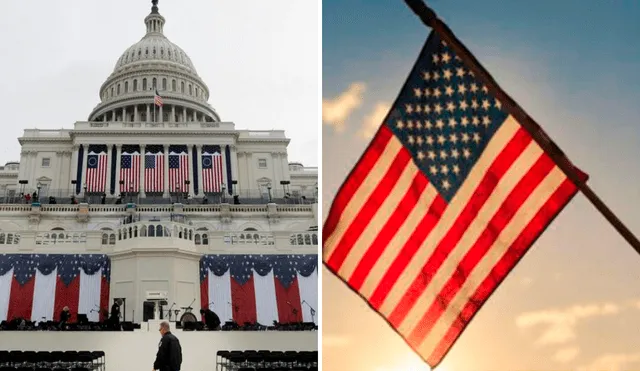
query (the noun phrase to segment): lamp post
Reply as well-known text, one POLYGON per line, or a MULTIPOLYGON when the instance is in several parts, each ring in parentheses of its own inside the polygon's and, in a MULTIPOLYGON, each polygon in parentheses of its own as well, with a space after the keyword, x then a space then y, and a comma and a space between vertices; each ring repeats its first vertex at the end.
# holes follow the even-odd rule
POLYGON ((269 183, 267 184, 268 194, 268 202, 271 203, 272 201, 271 188, 272 190, 271 183, 269 183))
POLYGON ((24 193, 25 187, 28 183, 28 180, 19 180, 20 188, 20 194, 23 198, 20 202, 24 202, 24 193))
POLYGON ((42 186, 39 182, 37 185, 37 192, 36 197, 37 195, 36 199, 33 200, 33 202, 35 202, 39 203, 40 201, 40 193, 42 186))
POLYGON ((185 204, 188 203, 189 195, 189 190, 190 180, 185 180, 184 194, 185 204))

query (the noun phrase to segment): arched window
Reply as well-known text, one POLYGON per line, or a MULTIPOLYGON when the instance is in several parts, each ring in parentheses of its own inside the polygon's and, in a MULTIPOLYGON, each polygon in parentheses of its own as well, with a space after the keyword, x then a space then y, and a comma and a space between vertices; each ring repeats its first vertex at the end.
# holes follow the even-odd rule
POLYGON ((192 85, 190 83, 189 85, 189 95, 192 95, 193 93, 192 85))
POLYGON ((208 245, 208 236, 207 234, 203 234, 202 237, 202 245, 208 245))
POLYGON ((142 90, 145 91, 147 90, 147 79, 145 78, 143 78, 142 83, 142 90))
POLYGON ((174 78, 172 81, 172 91, 176 91, 177 89, 176 81, 174 78))
POLYGON ((167 80, 168 79, 164 78, 162 80, 162 90, 166 90, 167 88, 167 80))
POLYGON ((199 97, 199 90, 197 86, 195 89, 195 93, 196 97, 199 97))
POLYGON ((199 234, 196 234, 194 239, 195 245, 200 245, 201 243, 201 238, 199 234))
POLYGON ((157 79, 155 78, 153 78, 152 83, 152 89, 157 89, 157 79))
POLYGON ((117 93, 115 94, 119 95, 120 94, 121 86, 120 82, 117 86, 117 93))
POLYGON ((111 92, 110 96, 113 97, 114 95, 114 89, 115 88, 111 87, 111 92))
POLYGON ((128 81, 125 81, 124 90, 125 93, 128 93, 129 90, 128 81))
POLYGON ((138 88, 137 83, 137 79, 134 79, 133 82, 133 90, 134 92, 137 91, 138 88))
POLYGON ((185 91, 185 83, 183 82, 181 82, 181 93, 184 93, 185 91))
POLYGON ((157 225, 159 226, 156 226, 156 237, 162 237, 163 235, 163 227, 161 225, 157 225))
POLYGON ((153 225, 149 225, 151 226, 148 226, 148 236, 150 237, 154 237, 155 235, 155 227, 153 225))

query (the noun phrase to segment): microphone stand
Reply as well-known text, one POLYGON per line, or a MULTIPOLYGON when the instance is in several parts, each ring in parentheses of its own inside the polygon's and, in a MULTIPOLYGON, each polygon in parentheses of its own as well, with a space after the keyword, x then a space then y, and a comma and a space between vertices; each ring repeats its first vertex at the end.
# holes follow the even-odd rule
POLYGON ((316 311, 309 303, 304 300, 303 299, 302 304, 306 304, 309 307, 311 316, 312 318, 312 322, 315 323, 315 317, 316 311))
POLYGON ((171 321, 172 314, 171 314, 172 312, 171 311, 174 306, 175 306, 175 301, 167 311, 168 316, 168 320, 171 321))

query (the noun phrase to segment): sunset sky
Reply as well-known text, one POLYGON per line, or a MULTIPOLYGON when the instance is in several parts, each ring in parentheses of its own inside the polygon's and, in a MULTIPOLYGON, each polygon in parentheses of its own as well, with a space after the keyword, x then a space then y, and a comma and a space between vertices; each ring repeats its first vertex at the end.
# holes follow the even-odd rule
MULTIPOLYGON (((428 2, 511 96, 541 124, 575 164, 590 175, 590 186, 636 234, 640 234, 640 13, 640 1, 519 0, 441 1, 428 2)), ((578 370, 640 370, 640 258, 581 195, 576 196, 483 307, 440 366, 437 371, 578 370)), ((322 179, 323 215, 325 219, 334 195, 365 148, 401 88, 429 32, 401 0, 323 0, 323 170, 322 179)), ((324 269, 323 274, 323 369, 329 371, 408 371, 429 369, 367 304, 324 269)))

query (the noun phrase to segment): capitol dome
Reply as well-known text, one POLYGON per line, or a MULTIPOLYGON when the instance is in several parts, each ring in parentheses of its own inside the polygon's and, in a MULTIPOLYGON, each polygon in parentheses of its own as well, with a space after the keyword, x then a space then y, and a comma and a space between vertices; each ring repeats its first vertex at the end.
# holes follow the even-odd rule
POLYGON ((176 123, 193 121, 206 122, 219 122, 220 118, 213 108, 207 103, 209 96, 209 89, 199 76, 189 56, 179 47, 170 41, 164 34, 163 29, 166 20, 158 11, 157 0, 153 0, 151 13, 145 18, 146 32, 142 39, 128 48, 118 60, 112 73, 103 84, 100 89, 101 102, 96 106, 89 116, 89 121, 142 122, 176 123), (154 106, 155 91, 162 97, 162 107, 154 106))

